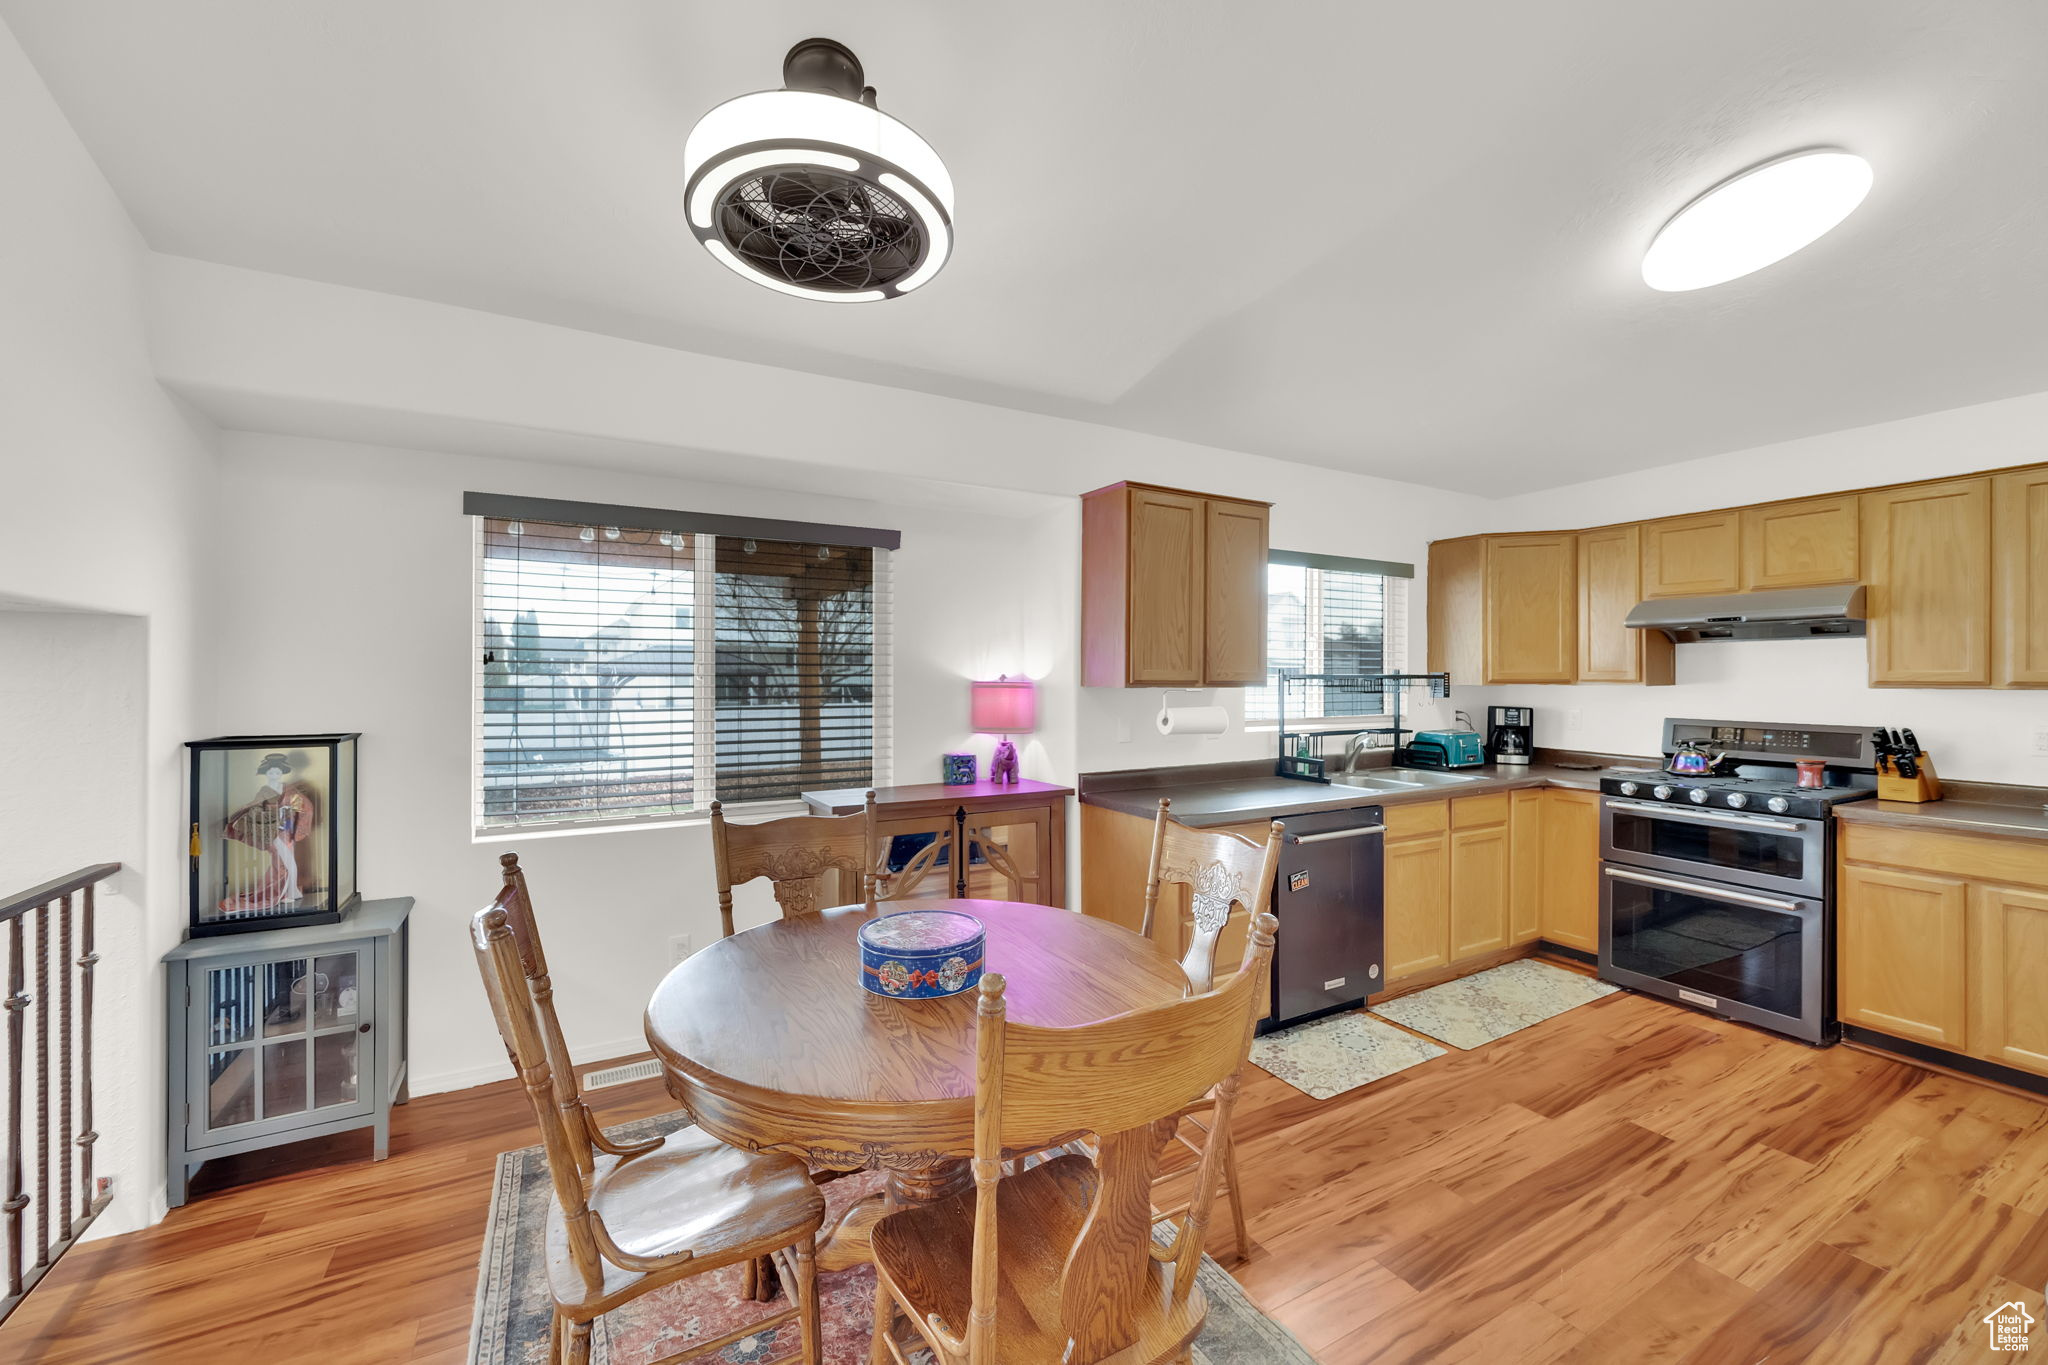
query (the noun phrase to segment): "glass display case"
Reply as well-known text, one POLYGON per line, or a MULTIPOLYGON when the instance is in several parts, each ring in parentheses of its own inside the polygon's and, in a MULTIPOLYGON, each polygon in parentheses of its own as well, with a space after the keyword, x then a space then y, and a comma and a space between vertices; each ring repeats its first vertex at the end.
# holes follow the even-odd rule
POLYGON ((190 849, 189 934, 205 936, 298 925, 335 923, 357 902, 356 833, 357 733, 283 736, 233 736, 190 742, 190 849))
POLYGON ((406 992, 410 898, 363 901, 336 925, 289 927, 234 938, 191 938, 167 954, 169 1199, 173 1207, 185 1201, 188 1177, 207 1159, 366 1127, 372 1132, 371 1155, 381 1160, 387 1152, 390 1108, 406 1100, 407 1052, 406 992))

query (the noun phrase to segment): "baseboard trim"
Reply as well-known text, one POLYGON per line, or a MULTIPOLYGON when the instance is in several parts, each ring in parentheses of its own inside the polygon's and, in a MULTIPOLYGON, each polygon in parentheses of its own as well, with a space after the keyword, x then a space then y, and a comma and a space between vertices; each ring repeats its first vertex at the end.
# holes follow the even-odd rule
MULTIPOLYGON (((429 1074, 416 1074, 411 1078, 410 1093, 415 1096, 445 1093, 513 1079, 513 1072, 508 1061, 493 1065, 479 1066, 429 1074)), ((579 1069, 599 1063, 633 1059, 650 1055, 644 1036, 626 1039, 570 1047, 572 1061, 579 1069)))

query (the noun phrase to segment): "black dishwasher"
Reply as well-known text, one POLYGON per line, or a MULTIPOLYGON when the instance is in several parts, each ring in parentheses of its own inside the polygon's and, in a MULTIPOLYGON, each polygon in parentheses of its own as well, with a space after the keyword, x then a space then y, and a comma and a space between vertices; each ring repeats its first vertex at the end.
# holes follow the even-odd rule
POLYGON ((1261 1033, 1359 1004, 1383 985, 1383 808, 1376 805, 1287 816, 1273 903, 1280 925, 1272 968, 1272 1011, 1258 1026, 1261 1033))

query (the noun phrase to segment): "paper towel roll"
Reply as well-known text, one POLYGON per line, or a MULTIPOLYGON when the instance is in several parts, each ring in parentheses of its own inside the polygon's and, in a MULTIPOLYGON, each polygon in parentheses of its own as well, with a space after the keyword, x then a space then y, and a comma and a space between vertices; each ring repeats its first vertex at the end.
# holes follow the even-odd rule
POLYGON ((1162 707, 1156 718, 1157 731, 1162 735, 1169 736, 1191 735, 1200 736, 1224 734, 1229 728, 1229 712, 1221 706, 1194 706, 1190 707, 1162 707))

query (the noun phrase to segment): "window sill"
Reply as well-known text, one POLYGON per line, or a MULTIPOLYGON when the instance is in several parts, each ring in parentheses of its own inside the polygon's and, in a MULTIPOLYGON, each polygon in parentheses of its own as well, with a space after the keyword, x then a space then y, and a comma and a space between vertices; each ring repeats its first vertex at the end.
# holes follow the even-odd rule
MULTIPOLYGON (((489 827, 472 829, 472 844, 479 845, 649 830, 675 830, 709 825, 709 808, 688 814, 653 816, 627 820, 489 827)), ((804 813, 807 808, 800 799, 748 803, 744 805, 727 804, 722 809, 730 816, 744 820, 773 818, 804 813)))

